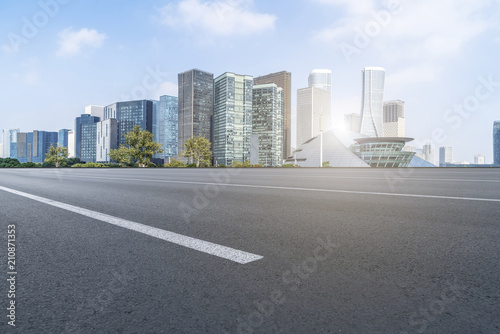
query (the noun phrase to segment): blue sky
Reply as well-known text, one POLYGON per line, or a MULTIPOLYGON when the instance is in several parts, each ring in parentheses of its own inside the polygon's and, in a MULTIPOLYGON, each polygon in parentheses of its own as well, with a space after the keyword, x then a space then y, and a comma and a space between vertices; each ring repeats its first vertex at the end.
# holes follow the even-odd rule
POLYGON ((406 101, 406 134, 416 139, 412 145, 419 147, 430 141, 434 146, 453 146, 455 161, 472 161, 474 154, 486 154, 487 163, 492 161, 492 128, 494 120, 500 120, 500 0, 443 0, 438 2, 429 0, 386 0, 300 0, 294 1, 230 0, 133 1, 61 0, 23 1, 1 0, 0 22, 1 128, 19 128, 23 131, 41 130, 54 131, 63 128, 73 128, 74 118, 83 112, 86 104, 107 105, 119 100, 138 98, 157 98, 162 94, 176 95, 177 73, 193 68, 199 68, 218 75, 226 71, 256 76, 283 70, 292 72, 293 103, 295 108, 296 90, 307 86, 307 75, 314 68, 327 68, 333 71, 333 110, 336 123, 342 125, 344 113, 359 112, 361 103, 361 70, 367 66, 380 66, 386 69, 385 100, 400 99, 406 101))

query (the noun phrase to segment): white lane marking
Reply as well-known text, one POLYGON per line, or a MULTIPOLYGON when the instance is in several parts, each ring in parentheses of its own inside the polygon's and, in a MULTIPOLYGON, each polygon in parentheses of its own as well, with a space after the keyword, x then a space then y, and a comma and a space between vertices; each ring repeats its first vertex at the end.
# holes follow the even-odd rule
POLYGON ((263 256, 250 253, 183 235, 142 224, 130 221, 105 214, 52 200, 0 186, 0 190, 21 196, 46 204, 98 220, 151 236, 160 239, 182 246, 232 261, 242 264, 246 264, 263 258, 263 256))
POLYGON ((259 188, 266 189, 291 190, 313 191, 318 192, 343 193, 351 194, 374 195, 404 197, 422 198, 445 199, 477 201, 494 202, 500 202, 500 199, 479 198, 461 197, 434 195, 422 195, 416 194, 394 193, 372 192, 328 189, 312 188, 287 187, 277 186, 250 185, 240 184, 214 183, 205 182, 183 181, 164 180, 144 179, 125 178, 107 177, 85 176, 67 175, 64 177, 86 178, 129 181, 147 182, 166 183, 182 184, 205 185, 209 185, 233 187, 259 188))

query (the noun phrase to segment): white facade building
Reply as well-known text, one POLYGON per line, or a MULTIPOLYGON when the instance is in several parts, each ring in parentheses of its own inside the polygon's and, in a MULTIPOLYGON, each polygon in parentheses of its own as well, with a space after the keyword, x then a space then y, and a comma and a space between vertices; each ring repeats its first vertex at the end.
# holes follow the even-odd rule
POLYGON ((118 135, 118 123, 116 119, 107 119, 107 120, 96 123, 97 130, 96 151, 96 162, 107 163, 111 161, 109 154, 111 149, 117 149, 119 140, 118 135))
POLYGON ((100 106, 90 105, 85 107, 85 114, 88 114, 93 116, 100 117, 100 121, 104 119, 104 106, 100 106))
POLYGON ((331 103, 330 94, 323 89, 312 87, 297 89, 297 145, 301 145, 310 139, 320 134, 320 131, 328 131, 331 127, 331 103))
POLYGON ((360 133, 369 137, 379 137, 383 136, 383 102, 385 79, 385 70, 380 67, 366 67, 362 72, 362 103, 360 129, 360 133))
POLYGON ((74 131, 69 131, 68 134, 68 157, 71 158, 75 157, 75 135, 74 131))

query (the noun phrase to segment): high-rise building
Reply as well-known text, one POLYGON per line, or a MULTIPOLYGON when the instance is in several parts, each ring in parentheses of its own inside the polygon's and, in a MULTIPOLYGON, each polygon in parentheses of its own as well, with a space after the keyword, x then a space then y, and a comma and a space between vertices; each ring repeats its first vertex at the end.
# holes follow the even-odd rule
POLYGON ((448 163, 453 163, 453 151, 452 147, 440 147, 439 152, 439 164, 440 166, 445 164, 448 163))
POLYGON ((71 130, 65 129, 60 129, 58 135, 58 146, 68 148, 69 143, 68 142, 68 135, 71 130))
POLYGON ((314 87, 322 89, 327 91, 331 94, 332 72, 331 70, 325 69, 315 69, 310 72, 310 73, 308 77, 308 87, 314 87))
POLYGON ((318 136, 321 131, 328 131, 331 127, 331 120, 330 111, 331 101, 329 92, 320 88, 308 87, 308 88, 297 89, 297 145, 300 145, 312 138, 318 136))
POLYGON ((366 67, 362 72, 362 104, 360 128, 360 133, 369 137, 379 137, 383 136, 383 102, 385 78, 385 70, 380 67, 366 67))
POLYGON ((474 158, 474 164, 483 164, 487 163, 485 161, 485 155, 483 154, 478 154, 480 155, 475 155, 474 158))
POLYGON ((344 115, 344 127, 346 130, 358 133, 359 132, 360 122, 360 114, 358 113, 350 113, 344 115))
POLYGON ((1 158, 5 157, 3 155, 3 143, 0 143, 0 158, 1 158))
POLYGON ((75 157, 80 159, 85 162, 96 162, 96 123, 100 121, 99 117, 88 114, 83 114, 75 119, 75 157))
POLYGON ((178 97, 163 95, 165 96, 160 96, 160 101, 153 101, 154 103, 153 128, 154 140, 162 145, 164 152, 156 155, 153 157, 164 159, 177 155, 178 149, 177 145, 178 141, 178 97))
POLYGON ((192 137, 203 137, 211 141, 212 127, 214 108, 214 85, 213 74, 196 69, 194 69, 178 74, 178 151, 179 155, 183 151, 185 141, 192 137))
POLYGON ((258 143, 259 161, 266 167, 274 167, 281 166, 283 161, 283 131, 284 117, 283 89, 275 84, 266 84, 262 85, 254 85, 253 88, 252 110, 253 108, 252 121, 252 133, 258 136, 258 143))
POLYGON ((254 78, 254 85, 258 85, 274 83, 275 84, 283 89, 284 113, 284 154, 283 159, 289 158, 292 154, 291 147, 291 134, 292 128, 291 124, 292 96, 292 73, 285 71, 280 71, 282 72, 272 73, 267 75, 261 76, 254 78))
POLYGON ((39 163, 43 163, 45 159, 46 154, 49 150, 51 146, 57 147, 58 143, 58 132, 50 132, 34 130, 33 132, 25 133, 21 132, 17 133, 17 159, 22 163, 30 162, 39 163))
POLYGON ((70 158, 74 158, 75 156, 75 132, 73 131, 69 131, 68 134, 68 157, 70 158))
POLYGON ((435 161, 434 152, 432 148, 431 144, 427 144, 423 146, 422 152, 424 156, 424 160, 428 161, 429 163, 434 164, 435 161))
POLYGON ((404 106, 404 101, 398 100, 388 101, 383 102, 383 137, 405 137, 405 129, 404 106))
POLYGON ((494 122, 493 133, 493 148, 494 164, 496 164, 500 165, 500 121, 496 121, 494 122))
POLYGON ((214 163, 218 165, 231 165, 232 161, 243 162, 249 160, 250 136, 252 133, 252 98, 253 80, 252 76, 242 75, 227 72, 214 79, 214 106, 213 129, 213 149, 214 163))
POLYGON ((118 122, 115 118, 111 118, 96 123, 96 162, 107 163, 111 162, 111 159, 109 155, 112 149, 117 149, 119 140, 118 135, 118 122))
POLYGON ((85 114, 90 114, 88 115, 99 117, 101 120, 104 119, 104 108, 106 108, 102 106, 90 105, 85 107, 85 114))
POLYGON ((6 158, 16 158, 17 154, 17 135, 20 131, 20 129, 4 129, 3 132, 3 157, 6 158))
POLYGON ((118 121, 118 135, 119 145, 126 145, 126 140, 125 135, 133 130, 137 124, 141 130, 146 130, 153 133, 153 101, 149 100, 134 100, 136 101, 119 102, 109 105, 104 108, 104 120, 115 119, 118 121))

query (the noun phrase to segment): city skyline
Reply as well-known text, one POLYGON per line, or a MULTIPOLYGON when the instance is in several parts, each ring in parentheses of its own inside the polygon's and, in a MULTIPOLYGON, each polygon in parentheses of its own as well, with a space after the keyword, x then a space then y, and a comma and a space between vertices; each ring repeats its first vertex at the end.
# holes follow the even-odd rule
POLYGON ((0 121, 0 129, 10 129, 55 131, 71 128, 75 118, 88 105, 108 105, 113 102, 143 99, 157 99, 162 95, 177 95, 177 74, 191 68, 199 68, 217 75, 230 71, 258 76, 285 70, 292 73, 292 139, 296 139, 296 89, 307 86, 308 75, 313 68, 332 69, 332 108, 334 115, 334 126, 343 124, 343 115, 360 112, 359 72, 366 66, 381 66, 387 70, 385 100, 401 99, 406 102, 406 135, 415 138, 414 147, 421 147, 431 140, 435 150, 443 146, 453 146, 457 161, 472 160, 475 154, 486 154, 487 163, 492 161, 491 123, 500 118, 498 109, 500 72, 494 65, 493 56, 500 45, 499 31, 494 22, 500 11, 498 6, 488 1, 460 4, 423 1, 418 3, 402 2, 400 7, 388 8, 379 0, 353 4, 345 1, 311 0, 293 3, 254 1, 154 1, 125 5, 117 0, 99 4, 74 0, 46 10, 35 1, 5 4, 0 27, 2 37, 0 58, 5 67, 5 76, 1 84, 5 95, 3 102, 6 109, 0 121), (299 28, 293 21, 299 12, 305 23, 299 28), (36 31, 25 35, 27 23, 36 24, 36 31), (234 51, 250 45, 245 54, 233 57, 234 51), (189 20, 200 8, 205 16, 189 20), (32 20, 45 14, 48 18, 46 23, 32 20), (120 14, 115 19, 109 12, 120 8, 120 14), (274 54, 280 57, 265 59, 264 54, 274 54), (412 29, 416 25, 422 29, 412 29))

